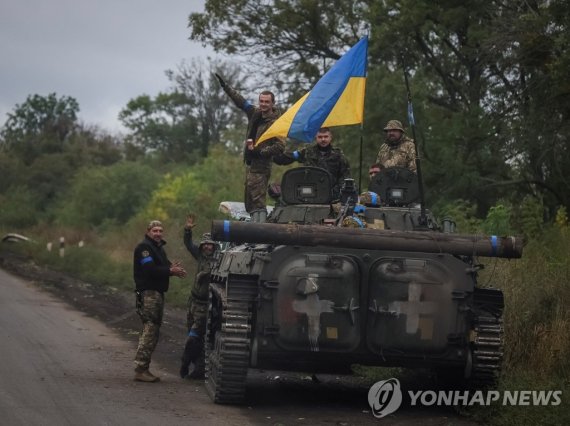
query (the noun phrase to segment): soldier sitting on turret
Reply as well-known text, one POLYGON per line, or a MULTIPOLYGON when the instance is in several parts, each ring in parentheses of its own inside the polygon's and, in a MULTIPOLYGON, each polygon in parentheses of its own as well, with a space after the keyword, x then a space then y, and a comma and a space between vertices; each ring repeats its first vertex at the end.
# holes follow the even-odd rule
POLYGON ((401 122, 397 120, 390 120, 384 129, 386 136, 385 141, 381 146, 377 156, 376 163, 381 166, 381 169, 391 167, 405 167, 416 174, 416 161, 414 141, 406 136, 401 122))

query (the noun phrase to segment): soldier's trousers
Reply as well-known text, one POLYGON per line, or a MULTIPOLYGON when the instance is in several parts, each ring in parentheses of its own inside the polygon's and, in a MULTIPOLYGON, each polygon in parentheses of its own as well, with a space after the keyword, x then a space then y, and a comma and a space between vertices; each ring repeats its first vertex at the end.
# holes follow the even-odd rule
POLYGON ((205 336, 208 305, 208 301, 203 301, 194 299, 190 296, 187 306, 187 324, 188 334, 194 334, 201 337, 205 336))
POLYGON ((159 333, 164 311, 164 297, 163 293, 153 290, 145 290, 137 295, 137 313, 141 319, 143 326, 142 331, 139 338, 139 342, 135 359, 136 370, 140 371, 147 370, 150 364, 152 354, 157 344, 159 337, 159 333))
POLYGON ((197 369, 204 369, 204 339, 206 331, 208 302, 204 301, 189 300, 189 305, 187 315, 188 336, 182 358, 182 366, 186 368, 192 363, 194 363, 197 369))
POLYGON ((246 174, 244 200, 245 208, 248 213, 266 208, 266 196, 270 175, 269 173, 255 173, 247 169, 246 174))

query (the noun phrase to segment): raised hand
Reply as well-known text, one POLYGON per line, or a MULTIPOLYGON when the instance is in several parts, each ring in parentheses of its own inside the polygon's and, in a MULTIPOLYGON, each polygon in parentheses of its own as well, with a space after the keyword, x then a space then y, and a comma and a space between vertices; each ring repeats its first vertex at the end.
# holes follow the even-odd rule
POLYGON ((190 229, 191 229, 196 225, 195 220, 196 222, 196 215, 192 213, 190 213, 187 217, 185 228, 190 229))

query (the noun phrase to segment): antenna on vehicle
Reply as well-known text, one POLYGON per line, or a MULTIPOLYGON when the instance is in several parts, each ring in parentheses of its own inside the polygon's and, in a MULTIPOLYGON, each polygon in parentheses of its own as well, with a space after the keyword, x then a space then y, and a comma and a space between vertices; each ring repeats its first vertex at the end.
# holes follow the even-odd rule
POLYGON ((415 155, 416 169, 418 177, 418 182, 420 202, 420 210, 419 225, 423 227, 427 226, 427 218, 425 210, 425 202, 423 184, 423 177, 421 169, 421 165, 415 129, 415 120, 413 110, 411 92, 409 84, 406 66, 403 53, 401 53, 401 59, 407 93, 408 108, 408 120, 412 130, 412 135, 414 143, 415 155))

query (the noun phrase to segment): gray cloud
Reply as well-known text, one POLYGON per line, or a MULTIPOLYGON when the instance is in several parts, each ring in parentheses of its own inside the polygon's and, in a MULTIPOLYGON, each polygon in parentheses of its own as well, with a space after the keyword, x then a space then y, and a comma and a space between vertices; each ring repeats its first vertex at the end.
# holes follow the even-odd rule
POLYGON ((164 74, 165 69, 172 69, 184 59, 212 55, 211 51, 188 40, 187 18, 191 12, 203 10, 204 1, 162 0, 3 0, 0 4, 0 126, 4 124, 8 112, 12 111, 15 105, 23 103, 28 95, 56 93, 60 96, 73 96, 80 104, 80 120, 87 124, 94 124, 113 132, 122 130, 117 115, 130 99, 142 94, 154 95, 170 85, 164 74))

